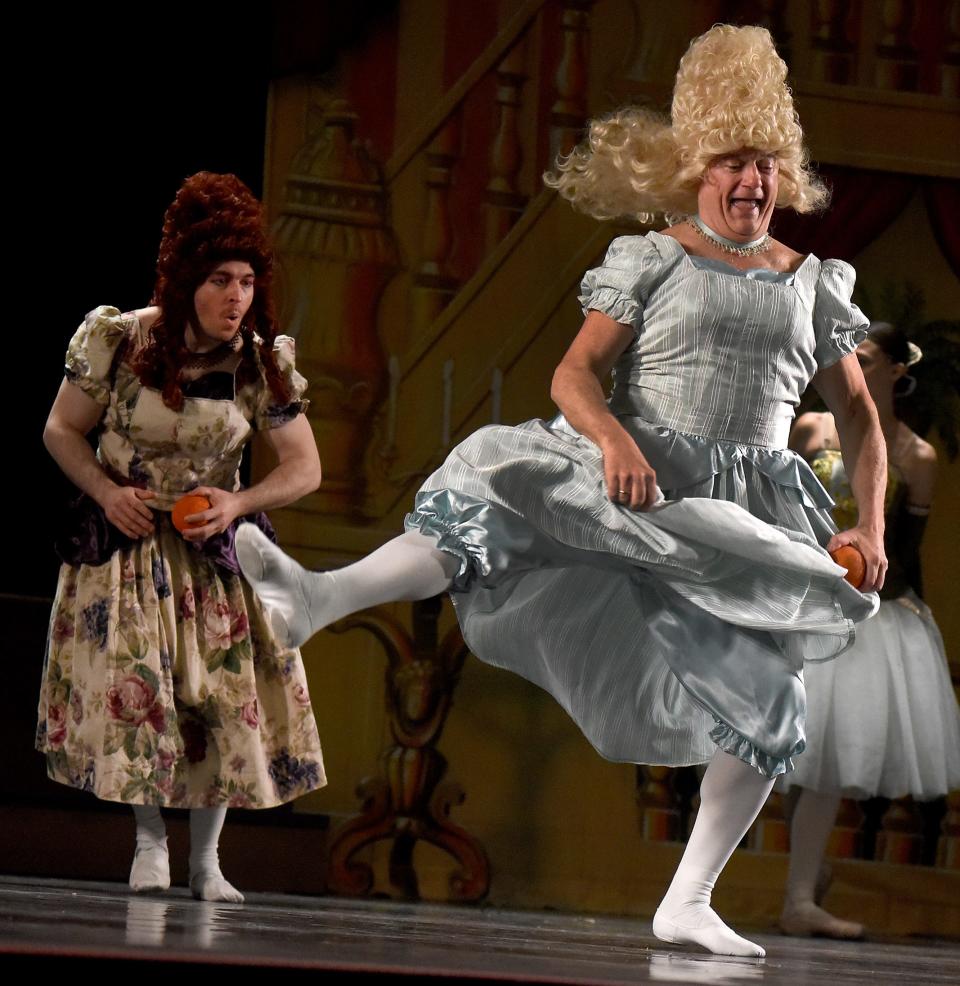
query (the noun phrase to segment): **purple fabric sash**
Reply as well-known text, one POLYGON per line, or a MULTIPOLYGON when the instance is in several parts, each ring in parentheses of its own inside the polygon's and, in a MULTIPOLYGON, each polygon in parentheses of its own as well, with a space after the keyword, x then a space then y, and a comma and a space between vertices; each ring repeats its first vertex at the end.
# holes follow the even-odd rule
MULTIPOLYGON (((135 543, 107 520, 104 510, 88 494, 82 493, 70 502, 60 518, 54 544, 56 552, 64 563, 75 566, 83 564, 97 566, 105 563, 118 550, 128 549, 135 543)), ((201 542, 190 542, 192 548, 225 571, 235 575, 241 575, 235 549, 235 535, 237 526, 244 521, 254 523, 272 542, 277 543, 275 531, 266 514, 262 511, 234 520, 226 530, 201 542)))

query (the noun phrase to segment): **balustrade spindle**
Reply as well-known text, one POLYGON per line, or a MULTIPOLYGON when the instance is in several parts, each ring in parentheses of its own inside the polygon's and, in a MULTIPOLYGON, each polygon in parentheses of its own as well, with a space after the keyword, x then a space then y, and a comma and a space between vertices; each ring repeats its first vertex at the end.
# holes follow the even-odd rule
POLYGON ((839 858, 861 858, 863 853, 863 827, 864 815, 857 801, 845 797, 841 802, 835 823, 828 842, 827 855, 839 858))
POLYGON ((568 153, 578 141, 587 115, 586 97, 587 93, 588 61, 587 46, 589 11, 594 0, 564 0, 561 23, 563 32, 562 53, 555 78, 557 97, 550 111, 551 137, 551 161, 560 153, 568 153))
POLYGON ((813 35, 811 39, 812 75, 820 81, 841 84, 848 84, 854 77, 855 50, 847 35, 847 23, 850 11, 850 0, 818 0, 812 12, 814 25, 813 35))
POLYGON ((523 160, 523 150, 519 125, 521 90, 527 78, 525 67, 526 42, 523 37, 499 64, 497 71, 497 85, 498 125, 491 152, 491 176, 485 192, 486 226, 486 248, 489 253, 503 238, 521 215, 527 203, 527 197, 518 190, 518 178, 523 160))
POLYGON ((876 51, 875 83, 881 89, 913 91, 917 89, 919 77, 919 55, 913 43, 913 36, 916 18, 916 7, 912 0, 884 0, 882 7, 882 32, 876 51))
POLYGON ((669 767, 643 765, 638 767, 639 789, 637 793, 637 800, 640 807, 640 828, 643 839, 655 841, 678 841, 681 836, 680 825, 681 815, 679 805, 672 783, 675 770, 669 767))
POLYGON ((922 832, 923 824, 919 810, 910 797, 890 801, 890 805, 883 817, 877 839, 875 858, 884 862, 902 864, 912 864, 919 863, 922 856, 923 840, 922 832))
POLYGON ((960 0, 950 0, 945 7, 944 25, 946 41, 940 73, 941 83, 941 92, 943 96, 955 99, 960 99, 960 0))
POLYGON ((459 107, 434 138, 426 157, 427 168, 426 179, 427 192, 422 244, 421 261, 413 278, 413 321, 418 330, 426 329, 446 306, 455 294, 458 284, 449 271, 449 261, 453 246, 453 236, 450 209, 450 189, 453 179, 453 169, 461 153, 460 111, 459 107))
POLYGON ((940 868, 956 870, 960 870, 960 790, 955 790, 947 798, 946 812, 942 821, 937 849, 936 864, 940 868))

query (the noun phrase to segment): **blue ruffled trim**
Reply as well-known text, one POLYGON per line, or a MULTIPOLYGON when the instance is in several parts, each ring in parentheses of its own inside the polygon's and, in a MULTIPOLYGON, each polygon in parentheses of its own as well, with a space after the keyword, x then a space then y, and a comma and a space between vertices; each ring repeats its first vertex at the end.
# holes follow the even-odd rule
POLYGON ((800 754, 805 748, 805 742, 801 739, 788 757, 776 757, 764 752, 727 724, 715 718, 715 725, 710 732, 709 736, 720 749, 752 767, 765 776, 771 779, 794 770, 793 756, 800 754))
POLYGON ((404 522, 405 531, 417 531, 436 540, 437 548, 455 557, 459 564, 458 570, 451 583, 450 592, 466 592, 478 572, 483 571, 486 561, 484 549, 465 540, 461 532, 459 523, 455 524, 441 519, 432 509, 432 503, 423 501, 418 494, 414 511, 406 515, 404 522))
MULTIPOLYGON (((617 289, 608 287, 591 287, 590 291, 586 291, 578 297, 585 316, 591 310, 596 310, 608 316, 618 323, 632 326, 636 329, 636 323, 642 311, 637 301, 617 289)), ((586 276, 583 283, 587 284, 586 276)))
POLYGON ((854 269, 844 261, 830 259, 822 262, 820 274, 815 287, 815 301, 813 311, 813 321, 816 338, 815 357, 819 369, 827 368, 855 350, 856 346, 866 338, 869 321, 859 308, 850 301, 857 276, 854 269))

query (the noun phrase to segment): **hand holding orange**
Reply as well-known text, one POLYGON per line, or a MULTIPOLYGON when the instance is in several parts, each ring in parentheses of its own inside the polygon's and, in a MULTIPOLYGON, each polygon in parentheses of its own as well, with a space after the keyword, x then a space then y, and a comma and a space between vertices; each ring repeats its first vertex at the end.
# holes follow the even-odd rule
POLYGON ((863 583, 866 572, 865 560, 861 552, 852 544, 848 544, 831 551, 830 554, 835 563, 846 569, 845 579, 858 590, 863 583))
POLYGON ((172 523, 178 531, 183 532, 188 529, 203 526, 204 521, 187 522, 186 517, 209 509, 211 505, 210 501, 204 496, 197 494, 187 494, 174 503, 171 515, 172 523))

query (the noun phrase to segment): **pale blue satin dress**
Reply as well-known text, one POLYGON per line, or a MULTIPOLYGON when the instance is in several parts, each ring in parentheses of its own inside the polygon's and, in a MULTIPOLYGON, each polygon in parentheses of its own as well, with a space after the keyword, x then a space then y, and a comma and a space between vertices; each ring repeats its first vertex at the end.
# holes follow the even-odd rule
POLYGON ((873 615, 878 601, 851 588, 822 547, 836 529, 828 512, 833 502, 804 461, 785 447, 796 404, 813 374, 853 351, 869 322, 850 300, 855 274, 847 263, 808 257, 794 274, 748 271, 688 256, 674 238, 654 233, 615 239, 600 267, 587 272, 582 283, 581 305, 632 327, 636 336, 616 363, 610 407, 654 468, 665 500, 651 511, 635 512, 609 501, 600 450, 559 415, 552 420, 482 428, 457 447, 422 487, 405 526, 431 536, 461 563, 451 594, 466 641, 481 661, 511 670, 546 689, 560 702, 602 756, 612 760, 677 766, 705 762, 718 746, 771 777, 786 772, 805 745, 803 662, 832 659, 852 642, 854 623, 873 615))

